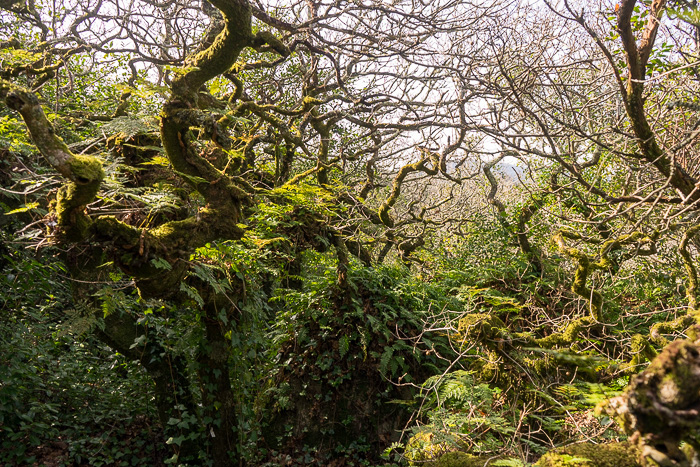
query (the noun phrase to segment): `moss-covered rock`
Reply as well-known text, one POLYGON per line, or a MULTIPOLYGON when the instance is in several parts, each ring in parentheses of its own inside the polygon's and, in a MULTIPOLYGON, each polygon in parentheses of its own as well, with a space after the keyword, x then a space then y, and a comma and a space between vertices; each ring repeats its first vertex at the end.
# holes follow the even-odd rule
POLYGON ((689 340, 680 340, 671 343, 658 355, 647 369, 633 378, 623 395, 610 400, 605 408, 609 415, 615 416, 628 434, 632 435, 637 440, 645 458, 660 465, 673 465, 684 466, 688 465, 688 453, 682 452, 680 445, 683 440, 692 446, 691 457, 698 456, 694 451, 700 447, 698 436, 700 429, 700 420, 697 415, 697 408, 700 403, 700 344, 689 340))
POLYGON ((583 443, 555 449, 542 456, 535 465, 539 467, 642 467, 638 461, 640 452, 636 447, 626 443, 615 443, 599 445, 588 443, 583 443))

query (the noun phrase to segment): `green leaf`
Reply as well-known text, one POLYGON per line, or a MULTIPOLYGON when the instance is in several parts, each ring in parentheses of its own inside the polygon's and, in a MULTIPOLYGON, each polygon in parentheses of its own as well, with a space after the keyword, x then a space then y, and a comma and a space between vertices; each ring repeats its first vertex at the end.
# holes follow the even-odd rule
POLYGON ((158 269, 171 270, 172 270, 172 267, 169 262, 161 258, 155 258, 151 260, 151 264, 158 269))
POLYGON ((350 342, 350 340, 347 335, 344 335, 340 338, 339 343, 339 349, 340 357, 342 358, 346 355, 349 350, 350 342))
POLYGON ((5 215, 9 215, 21 213, 30 211, 39 207, 39 203, 37 202, 31 202, 33 203, 28 203, 19 208, 10 211, 6 213, 5 214, 5 215))
POLYGON ((184 292, 200 306, 198 307, 203 307, 204 303, 203 299, 195 288, 188 285, 183 282, 180 285, 180 291, 184 292))
POLYGON ((185 439, 185 436, 181 435, 182 436, 174 437, 170 437, 166 442, 166 444, 170 445, 174 444, 178 446, 180 446, 185 439))
POLYGON ((391 347, 387 347, 382 355, 380 359, 380 372, 382 373, 386 373, 389 367, 389 364, 392 359, 394 351, 395 350, 391 347))
POLYGON ((101 129, 106 135, 123 134, 127 139, 138 134, 148 133, 150 129, 142 120, 129 117, 118 117, 104 124, 101 129))
POLYGON ((183 178, 191 183, 196 185, 202 183, 209 183, 204 178, 196 176, 192 176, 179 171, 173 170, 176 174, 183 178))

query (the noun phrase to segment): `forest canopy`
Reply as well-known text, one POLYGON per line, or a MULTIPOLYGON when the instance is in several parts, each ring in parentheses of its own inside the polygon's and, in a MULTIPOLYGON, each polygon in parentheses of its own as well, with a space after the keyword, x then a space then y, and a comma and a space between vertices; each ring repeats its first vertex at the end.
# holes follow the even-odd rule
POLYGON ((700 462, 700 293, 697 268, 700 197, 700 12, 696 0, 489 2, 395 0, 267 2, 263 0, 0 0, 0 282, 0 461, 8 465, 479 465, 691 466, 700 462))

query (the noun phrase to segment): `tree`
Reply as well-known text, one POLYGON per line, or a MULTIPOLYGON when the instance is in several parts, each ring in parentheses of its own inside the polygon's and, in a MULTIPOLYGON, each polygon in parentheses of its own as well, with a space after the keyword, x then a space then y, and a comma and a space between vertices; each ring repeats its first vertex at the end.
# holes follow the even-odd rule
POLYGON ((246 317, 251 284, 275 284, 274 275, 245 274, 240 251, 256 246, 292 279, 299 274, 302 251, 333 249, 336 258, 338 286, 347 289, 347 269, 352 254, 367 266, 382 261, 392 249, 409 264, 409 255, 422 245, 431 222, 424 213, 436 202, 429 197, 398 212, 400 192, 436 176, 459 183, 466 175, 448 172, 448 161, 463 149, 467 132, 462 110, 470 97, 457 84, 444 88, 452 72, 431 58, 445 31, 485 28, 498 12, 498 5, 467 10, 454 1, 438 2, 416 10, 409 4, 346 5, 299 2, 284 8, 251 4, 245 0, 218 0, 195 5, 188 2, 59 2, 45 6, 19 0, 2 2, 3 59, 0 94, 7 107, 2 116, 12 120, 19 113, 43 159, 60 177, 62 187, 47 196, 52 200, 37 243, 49 240, 63 249, 62 257, 74 279, 74 298, 94 309, 97 335, 117 352, 141 363, 154 382, 159 416, 179 460, 197 459, 201 440, 206 440, 214 465, 228 465, 240 453, 238 407, 230 365, 236 354, 231 336, 246 317), (169 346, 163 330, 175 322, 180 329, 193 325, 199 338, 192 349, 195 374, 191 379, 186 356, 169 346), (443 143, 445 130, 456 130, 456 139, 441 150, 429 147, 443 143), (139 293, 136 301, 119 288, 125 284, 139 293), (458 106, 456 122, 445 104, 458 106))
MULTIPOLYGON (((513 233, 520 241, 532 216, 551 217, 562 227, 553 237, 558 252, 571 260, 577 268, 571 279, 571 290, 588 302, 590 315, 571 322, 566 329, 573 330, 578 325, 601 337, 604 328, 618 326, 624 318, 614 302, 605 303, 602 293, 605 285, 614 286, 620 274, 642 266, 650 269, 670 266, 654 261, 661 255, 682 260, 686 270, 687 313, 653 325, 647 334, 631 338, 632 366, 622 367, 628 371, 656 354, 653 344, 662 349, 668 342, 663 335, 695 335, 690 325, 697 325, 697 273, 692 251, 696 231, 698 205, 697 152, 697 5, 684 2, 637 2, 633 0, 598 5, 546 2, 550 12, 524 9, 517 29, 501 28, 488 41, 494 53, 475 79, 484 86, 490 105, 472 118, 483 122, 482 128, 506 154, 516 155, 533 170, 550 172, 545 183, 530 177, 530 201, 515 211, 513 233)), ((688 382, 677 382, 671 393, 679 395, 671 401, 662 394, 661 384, 695 368, 693 343, 677 343, 664 351, 645 373, 636 378, 617 409, 630 433, 635 433, 644 457, 662 465, 686 465, 697 453, 687 458, 678 448, 681 438, 696 447, 691 428, 659 432, 653 422, 675 426, 673 418, 692 403, 684 398, 695 388, 688 382)), ((504 217, 507 209, 496 197, 497 185, 492 179, 491 202, 504 217)), ((528 245, 520 242, 521 249, 528 254, 528 245)))
MULTIPOLYGON (((142 365, 152 379, 160 419, 178 462, 203 462, 205 457, 218 466, 242 460, 246 427, 254 395, 243 395, 239 383, 256 363, 253 350, 270 343, 246 331, 286 317, 286 309, 303 309, 317 335, 329 334, 328 347, 347 355, 352 343, 370 359, 367 365, 380 369, 375 378, 411 367, 393 354, 417 349, 428 331, 417 329, 410 309, 425 302, 396 298, 399 317, 376 323, 377 306, 406 285, 376 266, 396 261, 404 270, 462 278, 434 304, 461 300, 475 306, 436 314, 447 321, 436 327, 454 340, 433 371, 439 373, 460 365, 481 372, 481 384, 496 384, 515 405, 548 406, 553 398, 542 389, 562 382, 564 371, 574 369, 592 380, 632 374, 697 319, 697 271, 692 256, 699 191, 694 154, 697 149, 697 23, 693 5, 624 1, 596 6, 591 14, 568 2, 527 7, 516 2, 465 6, 463 2, 295 2, 288 5, 247 1, 0 1, 2 156, 23 168, 4 178, 27 197, 14 213, 24 216, 23 241, 37 247, 53 243, 72 275, 75 301, 91 311, 96 335, 111 348, 142 365), (687 272, 689 313, 661 320, 648 330, 627 315, 611 296, 612 292, 629 299, 626 277, 643 277, 644 269, 673 257, 687 272), (506 297, 492 283, 484 290, 465 284, 463 271, 444 271, 429 264, 454 260, 434 247, 442 242, 470 248, 461 260, 482 263, 487 226, 492 247, 524 261, 508 267, 504 288, 518 297, 506 297), (391 323, 398 329, 379 338, 381 349, 347 331, 363 319, 375 330, 391 323), (546 286, 564 305, 552 305, 543 315, 511 319, 510 313, 538 312, 540 296, 546 286), (495 177, 498 163, 511 157, 519 163, 508 184, 495 177), (472 197, 474 191, 484 191, 483 201, 494 208, 488 225, 472 197), (559 291, 559 273, 564 263, 572 296, 559 291), (446 362, 448 356, 474 356, 474 363, 446 362), (332 265, 334 279, 309 271, 332 265), (21 191, 18 177, 34 188, 21 191)), ((537 443, 549 432, 541 418, 518 426, 528 427, 537 443)), ((411 372, 440 390, 441 382, 413 367, 411 372)), ((318 417, 294 434, 325 429, 318 417)), ((445 383, 469 379, 463 374, 445 374, 445 383)), ((309 348, 321 347, 314 337, 303 336, 309 348)), ((277 329, 297 333, 295 326, 282 323, 277 329)), ((478 386, 483 394, 495 394, 488 386, 478 386)), ((420 390, 419 382, 398 386, 420 390)))

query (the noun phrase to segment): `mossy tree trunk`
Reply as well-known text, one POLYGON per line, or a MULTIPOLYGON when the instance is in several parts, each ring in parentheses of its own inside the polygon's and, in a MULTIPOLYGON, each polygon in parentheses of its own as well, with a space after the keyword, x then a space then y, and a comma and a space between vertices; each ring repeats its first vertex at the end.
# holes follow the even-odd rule
POLYGON ((176 456, 181 461, 196 460, 199 448, 194 438, 188 436, 188 431, 168 422, 172 420, 181 420, 196 416, 197 410, 186 373, 186 363, 183 357, 174 354, 160 343, 154 330, 137 322, 136 317, 125 311, 116 311, 105 315, 97 298, 101 281, 108 281, 108 270, 102 266, 105 254, 101 248, 94 246, 76 254, 70 251, 63 258, 73 279, 73 295, 76 302, 89 304, 95 311, 95 317, 103 323, 96 328, 96 336, 107 345, 129 359, 142 365, 153 381, 156 409, 166 438, 182 439, 182 442, 171 444, 176 456))

